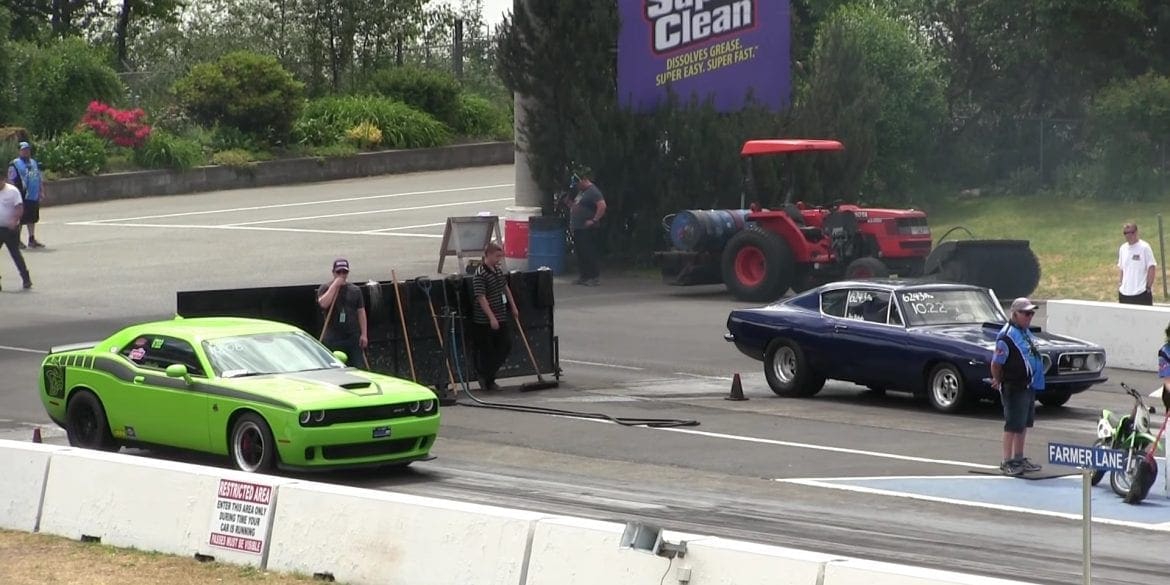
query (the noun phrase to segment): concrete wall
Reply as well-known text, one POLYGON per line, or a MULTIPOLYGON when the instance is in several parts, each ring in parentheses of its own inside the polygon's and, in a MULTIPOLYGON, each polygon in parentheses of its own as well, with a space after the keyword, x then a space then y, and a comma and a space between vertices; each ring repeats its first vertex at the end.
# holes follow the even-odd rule
POLYGON ((1170 323, 1170 307, 1128 305, 1109 302, 1070 300, 1049 300, 1046 304, 1046 330, 1087 340, 1101 345, 1106 349, 1107 367, 1157 372, 1157 350, 1164 343, 1166 326, 1170 323))
POLYGON ((490 142, 433 148, 364 153, 346 157, 328 158, 303 158, 261 162, 245 167, 207 166, 183 171, 166 170, 120 173, 56 180, 46 184, 46 206, 60 205, 116 199, 179 194, 292 184, 392 174, 506 164, 514 163, 514 148, 511 142, 490 142))
POLYGON ((647 583, 682 583, 696 585, 1021 585, 1026 583, 872 561, 666 530, 662 540, 675 545, 686 542, 685 553, 674 558, 622 547, 623 524, 290 479, 135 456, 0 440, 0 527, 54 534, 73 539, 96 538, 105 544, 184 556, 205 555, 218 561, 280 571, 294 571, 358 585, 449 585, 457 582, 490 585, 639 585, 647 583), (220 522, 252 526, 262 547, 251 551, 228 549, 228 544, 209 535, 216 530, 241 534, 220 522), (232 508, 236 503, 264 501, 263 510, 232 508), (248 521, 222 515, 233 510, 252 516, 248 521), (254 495, 232 490, 240 487, 256 488, 254 495))

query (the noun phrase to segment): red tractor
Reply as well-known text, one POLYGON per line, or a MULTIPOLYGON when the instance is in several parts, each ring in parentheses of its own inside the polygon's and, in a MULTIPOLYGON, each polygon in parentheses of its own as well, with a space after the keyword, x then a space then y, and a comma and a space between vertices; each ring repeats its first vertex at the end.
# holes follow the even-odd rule
MULTIPOLYGON (((779 210, 760 209, 754 203, 750 209, 728 210, 688 210, 667 217, 666 225, 674 250, 658 253, 664 279, 674 285, 724 284, 738 299, 751 302, 768 302, 782 297, 789 289, 798 292, 832 280, 890 276, 915 277, 932 274, 941 279, 974 283, 1001 289, 996 293, 1005 298, 1029 295, 1039 283, 1039 266, 1025 240, 976 240, 948 242, 933 250, 926 214, 920 210, 870 209, 840 202, 824 207, 786 201, 779 210), (1024 273, 1011 275, 1008 282, 999 274, 1005 263, 1024 273)), ((845 148, 834 140, 748 140, 740 151, 742 157, 815 151, 839 151, 845 148)), ((751 165, 747 164, 749 185, 751 181, 751 165)))

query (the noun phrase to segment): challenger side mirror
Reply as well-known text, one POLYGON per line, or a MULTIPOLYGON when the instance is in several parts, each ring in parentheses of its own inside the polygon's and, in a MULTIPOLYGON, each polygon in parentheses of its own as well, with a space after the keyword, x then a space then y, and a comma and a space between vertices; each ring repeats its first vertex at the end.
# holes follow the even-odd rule
POLYGON ((165 373, 168 377, 175 378, 180 378, 189 383, 191 382, 190 376, 186 366, 183 364, 172 364, 166 368, 165 373))
POLYGON ((343 364, 347 364, 348 357, 346 353, 342 351, 338 350, 339 351, 332 351, 332 355, 336 358, 343 364))

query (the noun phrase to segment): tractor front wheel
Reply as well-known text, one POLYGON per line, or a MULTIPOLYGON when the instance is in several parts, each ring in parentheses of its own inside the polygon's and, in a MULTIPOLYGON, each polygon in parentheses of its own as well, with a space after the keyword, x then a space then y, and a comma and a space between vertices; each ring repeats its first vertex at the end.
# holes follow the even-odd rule
POLYGON ((721 269, 724 283, 737 299, 750 302, 770 302, 779 299, 792 285, 795 274, 795 263, 791 249, 779 235, 754 227, 740 231, 732 237, 723 252, 721 269))

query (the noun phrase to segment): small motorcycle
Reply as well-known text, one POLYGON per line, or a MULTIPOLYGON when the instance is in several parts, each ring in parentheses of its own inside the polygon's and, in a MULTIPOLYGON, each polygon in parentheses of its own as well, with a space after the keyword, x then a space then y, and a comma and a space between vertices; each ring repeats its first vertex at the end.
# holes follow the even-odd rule
MULTIPOLYGON (((1126 451, 1126 468, 1123 472, 1110 471, 1110 485, 1113 491, 1127 503, 1138 504, 1145 498, 1154 482, 1158 472, 1156 460, 1145 455, 1157 439, 1150 433, 1150 416, 1156 409, 1146 405, 1140 392, 1121 382, 1127 394, 1135 400, 1130 413, 1119 418, 1110 409, 1103 409, 1097 424, 1097 440, 1094 445, 1126 451)), ((1091 484, 1098 485, 1107 470, 1097 470, 1092 473, 1091 484)))

